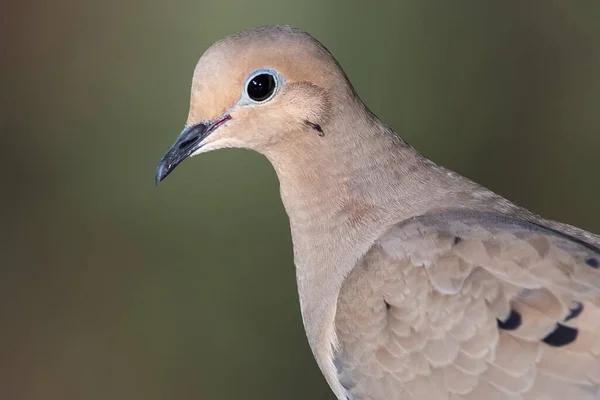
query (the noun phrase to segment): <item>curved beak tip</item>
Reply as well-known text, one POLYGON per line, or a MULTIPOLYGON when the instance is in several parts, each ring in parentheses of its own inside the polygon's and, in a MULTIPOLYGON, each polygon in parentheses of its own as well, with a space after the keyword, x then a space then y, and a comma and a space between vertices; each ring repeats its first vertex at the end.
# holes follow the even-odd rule
POLYGON ((161 181, 165 178, 167 174, 165 171, 166 169, 161 159, 156 169, 155 176, 155 185, 158 186, 161 181))
POLYGON ((227 114, 213 121, 199 123, 191 126, 187 126, 180 134, 175 142, 159 162, 155 172, 155 184, 157 185, 169 175, 179 164, 196 150, 201 147, 204 140, 213 130, 232 118, 227 114))

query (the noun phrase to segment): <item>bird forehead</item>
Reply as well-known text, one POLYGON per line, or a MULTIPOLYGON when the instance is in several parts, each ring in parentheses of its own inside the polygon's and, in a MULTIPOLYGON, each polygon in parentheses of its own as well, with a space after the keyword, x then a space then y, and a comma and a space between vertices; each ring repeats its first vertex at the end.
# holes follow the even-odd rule
POLYGON ((214 44, 201 57, 195 69, 192 86, 189 123, 212 119, 222 114, 235 104, 242 94, 247 77, 259 69, 271 69, 280 74, 286 83, 307 82, 320 87, 330 86, 329 80, 333 77, 332 71, 338 67, 321 45, 312 39, 297 40, 284 36, 260 38, 243 37, 236 40, 227 38, 214 44))

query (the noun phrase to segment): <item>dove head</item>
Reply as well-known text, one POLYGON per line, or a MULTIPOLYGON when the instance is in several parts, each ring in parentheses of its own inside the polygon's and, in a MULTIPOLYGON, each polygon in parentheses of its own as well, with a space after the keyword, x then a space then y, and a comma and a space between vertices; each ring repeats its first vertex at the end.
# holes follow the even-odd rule
POLYGON ((232 147, 251 149, 263 154, 272 161, 284 153, 293 153, 300 157, 325 144, 332 126, 340 113, 348 113, 351 104, 360 102, 341 68, 324 46, 305 32, 286 26, 273 26, 249 30, 229 36, 213 44, 201 57, 194 71, 189 114, 186 125, 174 144, 161 160, 156 171, 156 183, 160 182, 180 163, 187 157, 218 149, 232 147))

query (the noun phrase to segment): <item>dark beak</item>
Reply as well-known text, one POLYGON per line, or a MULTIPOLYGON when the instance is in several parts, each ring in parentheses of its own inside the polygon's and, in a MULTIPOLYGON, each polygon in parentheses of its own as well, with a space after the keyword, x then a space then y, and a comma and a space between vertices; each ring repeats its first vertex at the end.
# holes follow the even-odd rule
POLYGON ((202 147, 204 139, 219 126, 232 118, 226 115, 213 121, 205 122, 186 127, 180 134, 175 142, 159 162, 156 169, 155 182, 157 185, 165 178, 183 161, 195 151, 202 147))

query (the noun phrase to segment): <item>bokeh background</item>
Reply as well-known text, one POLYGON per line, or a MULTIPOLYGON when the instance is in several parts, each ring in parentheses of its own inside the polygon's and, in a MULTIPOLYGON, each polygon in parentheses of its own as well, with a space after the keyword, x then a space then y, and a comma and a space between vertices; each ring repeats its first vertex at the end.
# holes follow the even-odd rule
POLYGON ((0 4, 0 130, 1 134, 0 259, 0 400, 208 399, 333 399, 313 360, 301 325, 287 218, 280 202, 276 177, 265 158, 244 150, 226 150, 188 160, 157 189, 153 182, 155 164, 180 131, 186 119, 192 70, 199 56, 214 41, 233 32, 265 24, 291 24, 309 31, 332 50, 371 109, 427 156, 544 215, 600 233, 600 3, 553 0, 457 1, 438 0, 381 2, 304 0, 288 2, 232 0, 103 0, 23 0, 0 4))

